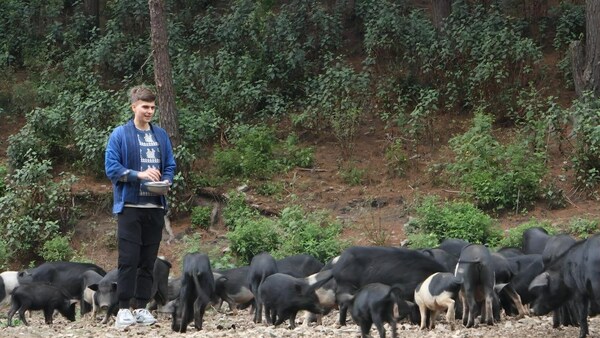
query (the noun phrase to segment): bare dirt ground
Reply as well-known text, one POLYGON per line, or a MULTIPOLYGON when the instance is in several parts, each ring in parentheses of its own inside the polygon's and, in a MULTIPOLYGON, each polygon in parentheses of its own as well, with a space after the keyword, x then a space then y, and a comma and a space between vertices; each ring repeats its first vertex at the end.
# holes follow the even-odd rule
MULTIPOLYGON (((81 319, 71 322, 61 317, 55 317, 53 325, 45 325, 41 312, 34 312, 29 326, 4 327, 0 329, 0 336, 7 338, 41 338, 52 337, 61 338, 84 337, 105 337, 109 338, 126 337, 145 337, 149 338, 184 337, 226 338, 240 337, 263 338, 297 338, 306 337, 311 338, 328 337, 337 338, 360 337, 360 330, 358 326, 349 321, 347 326, 341 327, 337 325, 337 312, 333 312, 323 318, 323 325, 319 326, 312 324, 308 326, 299 325, 292 331, 287 323, 275 327, 264 324, 254 324, 247 312, 241 311, 236 315, 208 310, 205 318, 202 332, 190 325, 187 333, 176 333, 171 330, 169 317, 161 316, 158 323, 150 327, 133 326, 125 330, 116 330, 112 321, 105 326, 97 322, 91 322, 89 318, 81 319)), ((541 317, 527 317, 517 320, 513 318, 504 318, 493 326, 482 325, 467 329, 458 324, 453 332, 442 318, 433 330, 420 331, 418 326, 404 323, 398 323, 398 338, 420 337, 425 338, 515 338, 519 337, 538 338, 551 338, 578 337, 579 328, 572 327, 553 329, 551 317, 543 316, 541 317)), ((600 337, 600 318, 590 318, 590 338, 600 337)), ((370 331, 373 337, 379 336, 374 326, 370 331)), ((391 336, 390 326, 386 324, 387 337, 391 336)))

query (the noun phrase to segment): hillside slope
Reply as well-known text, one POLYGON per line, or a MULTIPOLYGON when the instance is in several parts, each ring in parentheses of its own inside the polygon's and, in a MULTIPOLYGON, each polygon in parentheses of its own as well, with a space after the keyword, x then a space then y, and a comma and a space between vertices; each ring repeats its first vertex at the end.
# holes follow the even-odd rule
MULTIPOLYGON (((273 197, 260 196, 256 191, 258 182, 249 182, 246 194, 254 206, 274 211, 281 211, 286 205, 299 204, 307 211, 325 210, 345 224, 344 237, 356 244, 367 245, 399 245, 406 238, 402 227, 412 214, 416 197, 433 194, 450 199, 458 197, 460 193, 445 183, 444 176, 430 169, 450 160, 452 154, 446 143, 456 133, 464 131, 469 125, 470 118, 465 116, 443 116, 438 118, 437 142, 432 146, 421 146, 416 154, 411 153, 406 174, 402 177, 391 176, 386 168, 385 149, 391 134, 399 135, 399 130, 387 129, 376 117, 365 121, 357 139, 352 158, 346 161, 341 160, 339 148, 334 139, 326 135, 304 140, 302 145, 314 147, 316 159, 314 170, 298 168, 272 179, 285 187, 284 192, 273 197), (360 185, 345 184, 340 174, 342 167, 349 164, 363 171, 363 179, 360 185)), ((84 256, 108 268, 114 267, 116 263, 114 232, 116 227, 115 218, 109 213, 112 199, 110 181, 82 178, 74 190, 82 196, 86 191, 96 196, 93 203, 82 205, 85 215, 75 228, 73 244, 84 256)), ((565 209, 551 210, 542 202, 537 203, 534 208, 517 213, 509 212, 494 216, 503 229, 508 229, 533 218, 550 220, 557 225, 564 225, 573 217, 600 218, 600 204, 574 189, 572 173, 567 170, 569 159, 554 145, 550 151, 548 180, 555 182, 563 189, 570 199, 565 209)), ((168 243, 166 231, 160 253, 173 262, 176 273, 186 244, 182 239, 184 235, 200 234, 200 248, 214 254, 226 250, 228 244, 225 238, 226 231, 221 223, 206 231, 191 228, 189 216, 172 220, 176 240, 168 243)), ((509 139, 513 130, 501 128, 496 130, 498 139, 509 139)), ((195 204, 212 205, 213 201, 197 196, 195 204)), ((236 183, 232 182, 231 186, 222 189, 236 188, 236 183)))

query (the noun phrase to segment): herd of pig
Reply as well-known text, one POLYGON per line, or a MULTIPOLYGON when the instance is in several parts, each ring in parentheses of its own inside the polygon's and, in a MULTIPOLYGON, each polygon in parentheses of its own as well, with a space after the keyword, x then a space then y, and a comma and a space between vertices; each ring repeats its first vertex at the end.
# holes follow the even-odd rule
MULTIPOLYGON (((290 327, 295 328, 297 312, 306 311, 304 322, 319 321, 334 308, 339 308, 339 325, 345 325, 348 311, 365 338, 374 324, 381 337, 385 337, 384 323, 388 323, 395 338, 397 321, 406 320, 420 325, 420 329, 434 329, 439 312, 446 311, 445 322, 454 330, 456 318, 467 328, 482 324, 492 325, 500 319, 501 310, 508 316, 543 315, 552 312, 554 328, 571 325, 580 327, 580 338, 589 335, 588 316, 600 313, 600 234, 579 241, 566 234, 550 235, 543 229, 535 227, 525 231, 521 248, 504 248, 494 251, 483 245, 468 243, 459 239, 446 239, 436 248, 418 250, 398 247, 355 246, 344 250, 339 256, 324 264, 308 254, 296 255, 277 260, 267 253, 257 254, 247 266, 223 270, 212 270, 209 257, 198 252, 184 255, 182 273, 177 277, 169 276, 171 264, 163 258, 156 259, 154 270, 153 298, 148 305, 150 310, 169 313, 172 319, 171 328, 177 332, 185 332, 193 321, 194 328, 201 331, 206 309, 211 305, 219 309, 225 301, 236 316, 238 309, 251 307, 252 322, 279 325, 289 320, 290 327)), ((7 271, 0 274, 0 300, 11 305, 8 315, 8 325, 12 325, 12 319, 17 311, 22 322, 28 326, 25 311, 43 310, 45 322, 50 325, 55 311, 74 322, 76 302, 80 304, 80 314, 95 319, 103 313, 102 323, 106 324, 117 311, 117 269, 107 272, 95 264, 70 262, 46 262, 37 267, 22 271, 7 271)))

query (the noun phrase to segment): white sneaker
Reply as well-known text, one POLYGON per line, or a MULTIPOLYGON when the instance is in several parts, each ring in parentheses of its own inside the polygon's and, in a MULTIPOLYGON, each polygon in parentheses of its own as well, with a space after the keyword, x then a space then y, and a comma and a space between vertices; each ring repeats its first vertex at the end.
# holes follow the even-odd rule
POLYGON ((115 323, 115 327, 118 329, 124 329, 136 323, 136 319, 133 315, 129 309, 119 309, 119 310, 116 317, 115 323))
POLYGON ((156 320, 152 314, 146 309, 145 308, 141 308, 133 311, 133 314, 137 323, 137 324, 144 325, 150 325, 155 324, 156 320))

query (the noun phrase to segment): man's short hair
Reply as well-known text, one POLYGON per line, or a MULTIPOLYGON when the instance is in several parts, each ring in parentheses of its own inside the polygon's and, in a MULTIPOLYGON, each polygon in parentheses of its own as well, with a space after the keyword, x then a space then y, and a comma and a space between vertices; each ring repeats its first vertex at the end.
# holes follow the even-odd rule
POLYGON ((129 92, 130 102, 132 104, 139 100, 149 102, 154 102, 156 98, 156 96, 153 91, 152 91, 148 88, 142 85, 141 85, 131 88, 129 92))

